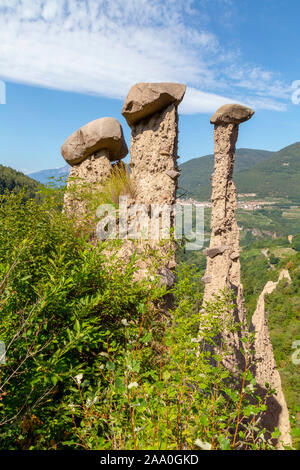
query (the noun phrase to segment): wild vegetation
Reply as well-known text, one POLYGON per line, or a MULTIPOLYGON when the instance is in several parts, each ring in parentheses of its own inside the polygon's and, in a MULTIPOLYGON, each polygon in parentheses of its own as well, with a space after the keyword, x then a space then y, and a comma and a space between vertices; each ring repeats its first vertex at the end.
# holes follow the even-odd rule
MULTIPOLYGON (((292 356, 297 354, 299 347, 293 347, 300 338, 300 332, 299 277, 300 273, 299 244, 299 236, 300 228, 299 219, 291 216, 295 213, 296 209, 283 210, 271 207, 266 209, 253 211, 238 210, 237 217, 239 224, 242 229, 240 233, 242 250, 241 257, 242 279, 244 290, 247 312, 248 323, 250 324, 251 318, 256 308, 258 298, 267 282, 278 280, 279 272, 283 269, 288 269, 292 279, 290 287, 283 281, 272 295, 267 296, 266 302, 270 334, 276 360, 279 370, 292 421, 294 445, 299 449, 300 419, 300 402, 299 363, 293 363, 292 356), (288 234, 296 234, 290 243, 288 239, 288 234), (285 236, 277 238, 271 238, 274 233, 285 236)), ((184 262, 188 265, 195 265, 200 278, 204 275, 206 259, 202 251, 185 252, 182 248, 177 255, 178 261, 184 262)), ((209 228, 210 210, 206 208, 205 219, 206 247, 209 240, 209 228)), ((200 290, 204 290, 204 284, 200 284, 200 290)))
POLYGON ((279 263, 279 269, 288 268, 292 281, 290 285, 283 281, 272 295, 268 296, 266 304, 268 315, 268 323, 276 361, 280 372, 284 390, 292 421, 294 428, 293 434, 294 438, 294 444, 299 450, 300 446, 300 393, 299 370, 300 330, 300 258, 299 253, 289 256, 284 257, 279 263))
MULTIPOLYGON (((184 248, 178 248, 177 284, 172 291, 175 301, 173 311, 167 316, 162 302, 167 291, 155 277, 151 281, 133 282, 135 258, 126 266, 114 256, 107 256, 108 248, 118 248, 119 241, 91 244, 90 224, 85 224, 84 230, 61 212, 63 189, 45 189, 37 194, 38 186, 33 189, 21 188, 25 180, 8 187, 12 192, 3 192, 0 203, 0 339, 6 346, 6 361, 0 365, 0 433, 1 449, 270 449, 273 445, 258 429, 258 423, 265 406, 255 394, 255 382, 249 369, 245 370, 241 377, 233 377, 222 365, 222 355, 227 353, 226 343, 215 359, 218 367, 212 367, 210 354, 200 345, 211 341, 223 326, 216 320, 225 309, 230 313, 233 301, 226 292, 209 305, 207 311, 208 322, 201 342, 198 335, 203 288, 201 281, 205 268, 205 257, 202 252, 184 252, 184 248)), ((279 269, 288 268, 292 277, 292 285, 282 284, 267 300, 271 338, 292 420, 294 445, 299 447, 299 384, 296 364, 291 361, 294 342, 300 339, 299 298, 299 225, 294 208, 267 208, 253 212, 238 210, 238 220, 241 227, 242 272, 249 322, 258 298, 267 280, 277 280, 279 269), (274 232, 284 238, 270 239, 274 232), (290 244, 287 234, 295 234, 290 244)), ((116 168, 111 178, 96 197, 89 191, 82 190, 91 214, 99 203, 117 203, 118 195, 135 193, 125 169, 116 168)), ((209 239, 210 210, 205 213, 206 246, 209 239)))
POLYGON ((134 260, 125 266, 117 258, 104 255, 106 244, 90 245, 88 234, 82 232, 61 211, 61 193, 48 190, 40 204, 31 199, 25 201, 22 193, 3 196, 0 206, 0 231, 1 307, 0 337, 6 346, 6 360, 0 367, 0 436, 2 449, 240 449, 272 448, 272 442, 265 439, 263 430, 259 431, 258 422, 265 405, 255 396, 255 381, 247 367, 240 377, 233 377, 222 365, 222 356, 228 352, 226 343, 214 357, 217 367, 211 365, 210 354, 204 346, 213 339, 223 326, 218 319, 226 309, 230 328, 232 300, 226 291, 207 307, 206 326, 199 340, 198 331, 201 300, 199 272, 195 266, 181 265, 177 273, 178 281, 173 291, 175 303, 172 315, 167 317, 160 305, 167 290, 157 280, 133 282, 134 260))
POLYGON ((37 193, 41 186, 39 183, 20 172, 6 166, 0 165, 0 195, 2 195, 7 191, 11 192, 13 191, 17 193, 23 190, 24 186, 26 189, 23 194, 25 198, 34 198, 38 197, 37 193))

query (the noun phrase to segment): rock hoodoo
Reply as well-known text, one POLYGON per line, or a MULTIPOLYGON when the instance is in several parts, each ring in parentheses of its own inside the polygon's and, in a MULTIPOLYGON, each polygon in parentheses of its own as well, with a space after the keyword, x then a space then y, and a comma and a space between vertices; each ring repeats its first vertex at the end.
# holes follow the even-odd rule
MULTIPOLYGON (((234 104, 222 106, 211 118, 211 122, 214 126, 215 150, 215 166, 212 181, 212 206, 210 247, 204 251, 207 257, 207 267, 203 281, 205 285, 204 301, 211 301, 221 290, 226 289, 233 291, 236 297, 235 306, 234 321, 244 326, 240 332, 229 333, 225 326, 221 334, 222 338, 227 344, 231 352, 225 357, 224 365, 233 371, 244 367, 243 357, 240 353, 240 340, 246 328, 246 322, 243 290, 240 273, 240 260, 239 231, 236 219, 237 199, 236 189, 232 179, 235 159, 235 147, 238 136, 238 125, 250 119, 254 113, 250 108, 234 104)), ((276 389, 276 394, 268 398, 267 409, 262 419, 261 428, 266 428, 269 437, 277 426, 281 433, 278 443, 278 448, 282 447, 281 441, 286 445, 291 445, 289 415, 284 395, 282 389, 280 376, 277 369, 269 334, 265 310, 265 294, 271 293, 276 287, 278 283, 268 282, 259 299, 256 311, 252 319, 252 328, 255 332, 254 352, 254 361, 255 367, 254 374, 257 381, 258 389, 257 393, 264 397, 266 393, 265 384, 269 383, 272 389, 276 389)), ((290 280, 289 273, 284 271, 280 274, 279 281, 284 278, 290 280)))
MULTIPOLYGON (((174 227, 174 210, 179 172, 177 163, 178 129, 178 106, 185 95, 186 85, 173 83, 138 83, 131 88, 125 101, 122 113, 132 130, 131 149, 131 174, 129 179, 135 189, 126 200, 127 224, 138 221, 137 211, 141 210, 147 221, 147 227, 138 222, 147 234, 135 240, 129 234, 118 252, 119 257, 129 260, 134 252, 146 254, 145 258, 137 263, 136 278, 143 278, 151 273, 153 251, 157 252, 159 261, 155 267, 163 283, 169 288, 173 285, 175 277, 172 271, 175 267, 175 245, 168 235, 166 243, 161 243, 166 234, 162 229, 164 216, 160 211, 162 207, 169 213, 170 229, 174 227), (158 237, 153 236, 152 225, 154 218, 158 229, 158 237), (159 208, 158 213, 153 214, 153 207, 159 208)), ((215 165, 212 180, 212 205, 210 246, 204 250, 207 260, 206 272, 201 281, 205 285, 202 323, 205 324, 205 303, 211 301, 223 290, 234 291, 235 298, 234 322, 242 325, 241 332, 228 331, 225 321, 221 336, 230 350, 222 363, 232 371, 243 368, 244 361, 240 351, 241 339, 246 329, 246 321, 243 290, 241 282, 240 267, 239 229, 236 221, 237 195, 233 179, 236 143, 240 124, 250 119, 254 113, 253 109, 237 104, 224 105, 212 116, 211 121, 214 126, 215 154, 215 165)), ((73 183, 81 188, 87 183, 89 191, 97 191, 112 172, 112 162, 119 162, 127 155, 128 150, 120 123, 114 118, 101 118, 87 124, 76 131, 64 143, 61 150, 63 157, 72 166, 63 208, 68 213, 80 217, 86 210, 85 202, 76 196, 76 192, 72 192, 73 183)), ((270 282, 266 286, 259 299, 256 311, 252 319, 252 326, 255 333, 255 374, 262 396, 266 393, 265 382, 278 391, 270 399, 263 424, 270 433, 278 426, 284 444, 291 445, 289 415, 274 357, 268 330, 265 308, 265 294, 271 293, 278 284, 270 282)), ((278 281, 284 278, 290 280, 288 272, 283 271, 278 281)), ((122 225, 120 215, 118 225, 122 225)))
MULTIPOLYGON (((120 123, 114 118, 107 117, 95 120, 85 125, 72 134, 64 143, 62 147, 61 152, 65 160, 72 166, 69 177, 68 188, 71 189, 74 184, 78 185, 87 184, 100 184, 111 174, 112 166, 111 162, 118 161, 124 158, 127 154, 128 150, 120 123)), ((80 213, 84 212, 84 204, 77 200, 72 191, 67 191, 65 196, 64 207, 68 213, 73 214, 79 211, 80 213)))
MULTIPOLYGON (((207 264, 205 279, 210 279, 210 282, 205 282, 204 302, 215 300, 214 296, 224 289, 233 290, 236 296, 236 304, 235 321, 245 324, 245 313, 243 291, 240 275, 240 264, 239 255, 240 251, 239 240, 239 231, 236 219, 237 199, 236 189, 233 180, 233 174, 235 159, 235 148, 238 135, 238 128, 239 124, 251 118, 255 112, 250 109, 237 104, 222 106, 213 116, 210 121, 214 125, 215 153, 215 165, 212 180, 212 203, 210 247, 204 251, 207 257, 207 264)), ((232 369, 242 365, 242 360, 239 350, 239 334, 224 332, 224 338, 232 351, 232 356, 227 356, 226 365, 232 369)))
POLYGON ((178 123, 178 115, 177 108, 184 96, 187 86, 173 83, 140 83, 133 86, 129 92, 124 104, 122 112, 132 130, 132 139, 130 147, 132 176, 136 184, 136 203, 143 203, 174 204, 176 198, 177 180, 179 173, 177 163, 178 123))
POLYGON ((267 315, 265 308, 265 296, 272 293, 276 288, 280 281, 284 279, 291 284, 291 280, 288 270, 283 270, 280 274, 277 282, 268 281, 258 300, 257 307, 252 318, 252 327, 255 332, 255 340, 254 344, 255 356, 255 376, 262 395, 266 394, 265 384, 268 383, 271 389, 275 389, 277 393, 267 399, 267 409, 264 416, 262 425, 271 432, 277 427, 281 434, 278 447, 282 448, 281 442, 285 445, 291 446, 292 444, 290 433, 290 428, 289 413, 284 395, 282 389, 281 379, 276 364, 268 328, 267 315))
POLYGON ((210 121, 211 123, 216 125, 229 124, 236 124, 238 125, 248 120, 253 116, 254 112, 252 109, 238 104, 227 104, 229 105, 224 105, 218 109, 212 117, 210 121))
MULTIPOLYGON (((122 112, 132 130, 131 149, 130 147, 132 178, 136 192, 135 203, 144 205, 150 212, 150 205, 155 204, 171 206, 175 204, 176 198, 177 182, 179 174, 177 163, 178 127, 178 105, 184 97, 186 86, 181 84, 171 83, 138 83, 131 88, 125 101, 122 112)), ((167 285, 172 284, 174 276, 171 271, 175 266, 175 254, 167 265, 160 268, 161 274, 167 285)), ((153 249, 159 249, 159 240, 151 239, 151 233, 147 244, 153 249)), ((170 247, 164 247, 167 251, 170 247)), ((159 250, 163 252, 161 246, 159 250)))
POLYGON ((118 120, 109 117, 105 117, 90 122, 73 133, 63 144, 61 150, 62 155, 67 162, 72 166, 80 163, 90 156, 103 149, 107 150, 107 154, 110 161, 115 161, 123 159, 128 153, 128 149, 125 140, 124 140, 122 128, 118 120))
POLYGON ((139 121, 165 109, 173 103, 177 107, 183 99, 186 89, 185 85, 174 83, 136 83, 130 90, 125 101, 122 111, 123 115, 131 127, 139 121))

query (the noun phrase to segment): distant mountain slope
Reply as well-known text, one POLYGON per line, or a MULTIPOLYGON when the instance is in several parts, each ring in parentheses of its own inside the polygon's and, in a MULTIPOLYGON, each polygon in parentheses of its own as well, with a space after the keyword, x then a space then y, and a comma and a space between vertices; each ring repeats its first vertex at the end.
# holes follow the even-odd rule
MULTIPOLYGON (((258 198, 267 198, 280 197, 300 204, 300 141, 277 152, 272 152, 264 150, 248 149, 243 148, 237 150, 234 179, 236 184, 238 193, 256 193, 258 198)), ((184 194, 188 197, 192 197, 201 201, 210 199, 211 195, 211 183, 210 179, 213 172, 213 155, 208 155, 203 157, 193 159, 180 165, 181 173, 179 180, 179 186, 178 195, 184 194)), ((51 176, 57 179, 68 175, 70 167, 68 165, 58 169, 46 170, 30 174, 30 177, 44 184, 52 181, 51 176)))
POLYGON ((299 142, 284 148, 267 159, 250 169, 238 173, 235 180, 239 192, 255 192, 260 197, 281 197, 300 202, 300 142, 299 142))
MULTIPOLYGON (((256 193, 258 198, 280 198, 287 199, 292 202, 300 203, 300 142, 297 142, 277 152, 269 152, 256 150, 242 149, 238 150, 235 168, 235 175, 234 179, 236 184, 238 193, 256 193)), ((181 192, 187 191, 187 195, 201 201, 210 199, 211 193, 211 185, 210 178, 213 171, 213 160, 212 156, 206 156, 201 158, 192 160, 181 165, 182 174, 179 181, 179 185, 181 192)))
POLYGON ((31 178, 25 175, 21 172, 15 170, 9 167, 4 166, 0 165, 0 194, 4 194, 7 189, 10 192, 14 191, 19 192, 25 187, 27 188, 26 193, 28 197, 35 197, 37 192, 40 188, 40 184, 31 178))
MULTIPOLYGON (((38 172, 32 173, 29 176, 35 180, 41 182, 39 183, 46 184, 51 182, 54 183, 58 183, 54 180, 60 179, 66 176, 67 177, 69 173, 70 169, 70 167, 71 166, 67 165, 63 167, 56 169, 43 170, 38 172)), ((62 182, 63 184, 63 179, 62 182)))
MULTIPOLYGON (((210 198, 210 180, 214 167, 214 162, 213 155, 208 155, 202 157, 193 159, 180 165, 181 173, 179 180, 179 194, 188 191, 187 195, 192 197, 206 199, 210 198)), ((237 150, 235 173, 252 167, 264 160, 270 157, 274 153, 264 150, 247 149, 243 148, 237 150)))

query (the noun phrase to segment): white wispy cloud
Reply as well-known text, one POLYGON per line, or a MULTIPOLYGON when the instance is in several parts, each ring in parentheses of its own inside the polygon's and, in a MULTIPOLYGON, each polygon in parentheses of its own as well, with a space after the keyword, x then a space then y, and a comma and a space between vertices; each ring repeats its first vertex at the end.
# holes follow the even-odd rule
POLYGON ((180 106, 180 109, 183 114, 192 114, 200 112, 204 113, 208 113, 213 112, 219 107, 225 104, 236 102, 241 102, 241 100, 236 100, 216 94, 202 91, 196 89, 192 87, 188 87, 183 101, 180 106))
POLYGON ((224 50, 215 34, 205 28, 201 28, 196 20, 200 13, 192 0, 116 0, 0 0, 0 75, 3 79, 63 90, 94 94, 107 97, 123 99, 132 84, 141 81, 171 81, 188 83, 189 88, 181 108, 184 113, 212 112, 219 106, 227 102, 239 101, 259 108, 284 110, 287 90, 280 80, 271 72, 263 69, 259 66, 252 68, 246 64, 237 63, 237 56, 231 51, 224 50))

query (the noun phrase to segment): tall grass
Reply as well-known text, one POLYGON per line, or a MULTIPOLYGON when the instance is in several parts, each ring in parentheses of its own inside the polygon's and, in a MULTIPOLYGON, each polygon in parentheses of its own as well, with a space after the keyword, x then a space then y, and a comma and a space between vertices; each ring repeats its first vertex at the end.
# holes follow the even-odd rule
POLYGON ((122 163, 120 164, 114 165, 112 172, 110 176, 104 183, 101 189, 101 196, 103 203, 111 203, 118 206, 120 196, 127 196, 131 198, 135 198, 135 187, 134 183, 126 166, 122 163))

